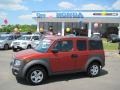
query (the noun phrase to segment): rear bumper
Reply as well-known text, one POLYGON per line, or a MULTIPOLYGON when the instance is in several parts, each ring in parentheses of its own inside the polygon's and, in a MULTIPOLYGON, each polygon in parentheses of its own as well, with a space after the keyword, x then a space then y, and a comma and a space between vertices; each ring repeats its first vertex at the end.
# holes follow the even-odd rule
POLYGON ((14 66, 13 62, 10 63, 10 64, 12 72, 12 74, 16 77, 24 78, 23 67, 24 69, 24 64, 22 64, 22 65, 18 67, 14 66))

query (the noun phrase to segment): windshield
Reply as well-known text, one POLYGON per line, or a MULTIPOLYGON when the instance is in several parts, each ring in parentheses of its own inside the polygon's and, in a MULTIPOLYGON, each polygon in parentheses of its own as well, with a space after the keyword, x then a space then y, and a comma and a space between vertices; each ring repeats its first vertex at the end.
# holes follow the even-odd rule
POLYGON ((0 36, 0 40, 3 40, 8 39, 8 36, 0 36))
POLYGON ((44 52, 42 53, 47 52, 48 49, 52 43, 52 41, 47 39, 44 39, 44 41, 43 39, 35 49, 37 51, 42 52, 44 52))
POLYGON ((31 38, 31 36, 22 36, 17 39, 19 40, 30 40, 31 38))

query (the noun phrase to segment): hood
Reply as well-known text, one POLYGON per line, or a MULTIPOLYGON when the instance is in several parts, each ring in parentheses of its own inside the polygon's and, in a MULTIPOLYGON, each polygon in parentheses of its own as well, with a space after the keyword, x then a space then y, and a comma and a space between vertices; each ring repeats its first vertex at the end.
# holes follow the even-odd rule
POLYGON ((25 50, 15 53, 14 56, 15 59, 24 60, 30 60, 37 59, 44 58, 45 54, 46 53, 41 53, 36 51, 33 49, 27 49, 29 50, 25 50))

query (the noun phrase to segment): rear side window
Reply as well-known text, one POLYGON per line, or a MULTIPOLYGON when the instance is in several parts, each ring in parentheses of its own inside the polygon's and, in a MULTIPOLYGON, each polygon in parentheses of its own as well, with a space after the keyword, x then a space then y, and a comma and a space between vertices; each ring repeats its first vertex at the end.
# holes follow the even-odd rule
POLYGON ((8 40, 13 40, 15 38, 13 36, 9 36, 8 40))
POLYGON ((77 49, 80 51, 86 50, 87 49, 87 45, 86 40, 78 40, 77 43, 77 49))
POLYGON ((102 41, 100 40, 90 40, 89 43, 89 50, 102 50, 103 48, 102 41))

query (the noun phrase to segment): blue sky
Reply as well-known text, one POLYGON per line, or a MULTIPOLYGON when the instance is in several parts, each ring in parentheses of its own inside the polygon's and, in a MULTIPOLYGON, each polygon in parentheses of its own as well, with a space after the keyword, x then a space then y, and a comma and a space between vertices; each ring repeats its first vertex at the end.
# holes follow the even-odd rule
POLYGON ((35 24, 35 22, 36 21, 32 20, 32 11, 36 11, 53 10, 72 10, 76 9, 85 10, 120 10, 120 0, 0 0, 0 24, 3 24, 3 21, 6 17, 8 20, 9 24, 35 24))

